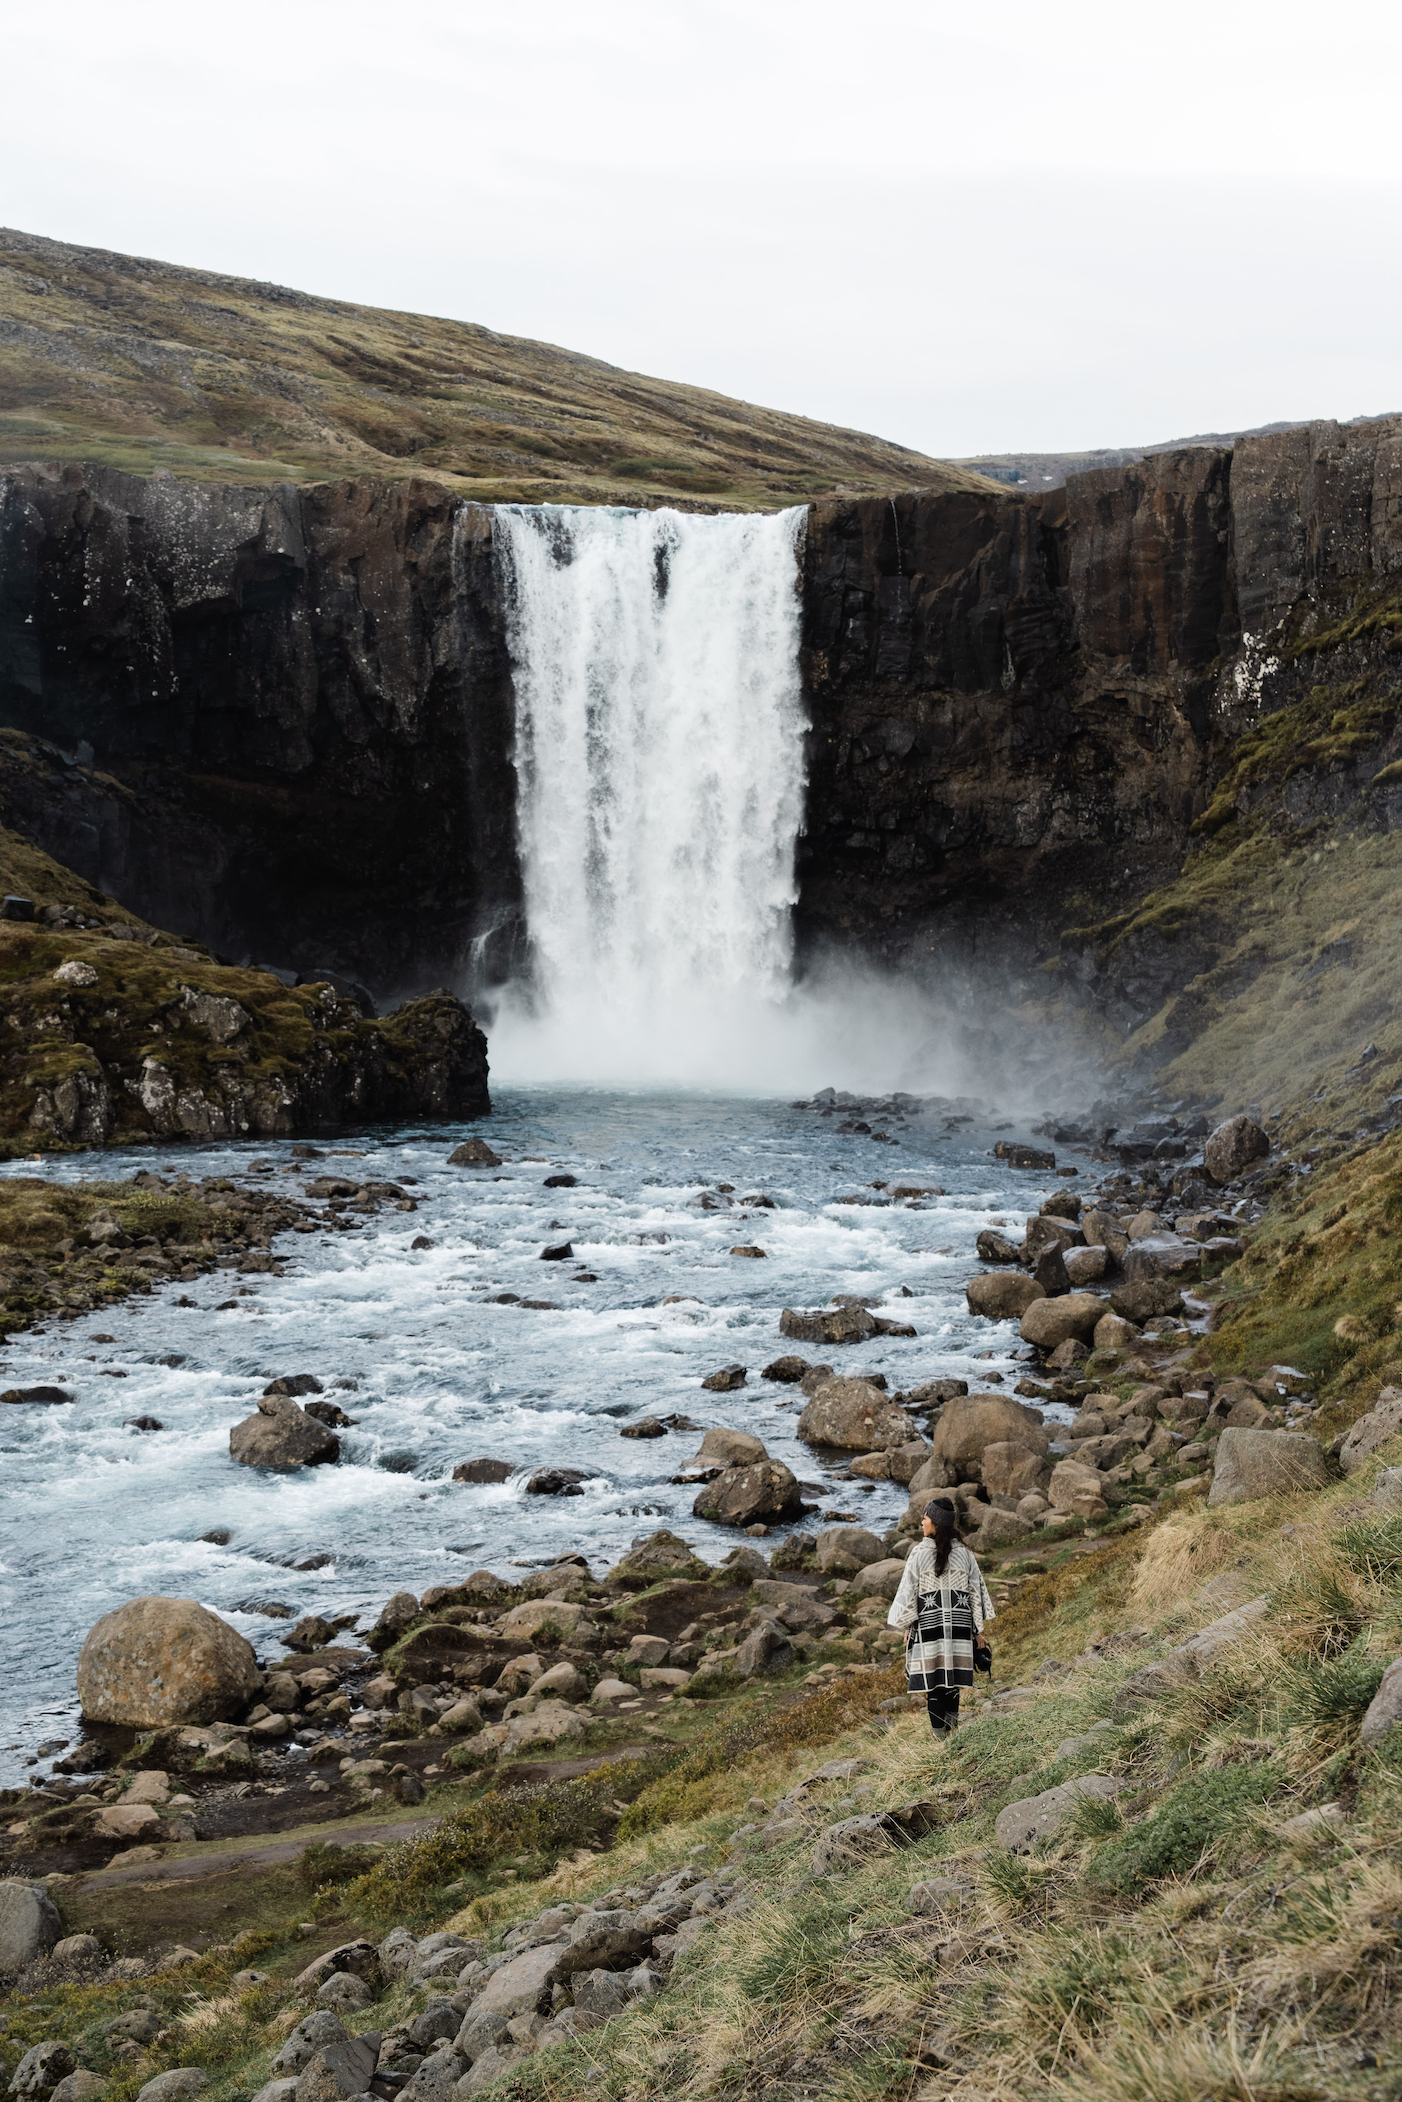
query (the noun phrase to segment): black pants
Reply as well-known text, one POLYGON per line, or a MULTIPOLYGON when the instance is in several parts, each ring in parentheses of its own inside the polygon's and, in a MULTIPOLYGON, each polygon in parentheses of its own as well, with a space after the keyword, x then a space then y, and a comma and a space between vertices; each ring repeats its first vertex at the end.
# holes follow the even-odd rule
POLYGON ((957 1688, 931 1689, 927 1691, 927 1707, 932 1730, 938 1734, 951 1733, 957 1726, 960 1694, 957 1688))

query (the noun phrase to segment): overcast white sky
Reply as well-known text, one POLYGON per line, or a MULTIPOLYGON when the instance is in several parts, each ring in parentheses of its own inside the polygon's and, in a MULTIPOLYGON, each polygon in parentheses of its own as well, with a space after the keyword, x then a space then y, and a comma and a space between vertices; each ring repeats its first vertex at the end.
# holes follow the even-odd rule
POLYGON ((923 0, 837 5, 834 0, 536 0, 511 12, 479 0, 421 0, 396 8, 354 0, 245 0, 235 9, 156 0, 52 0, 7 12, 0 219, 31 232, 267 279, 362 302, 451 315, 893 438, 937 455, 1130 444, 1275 420, 1402 410, 1402 9, 1373 0, 1183 0, 1155 9, 1114 0, 1011 0, 980 8, 923 0))

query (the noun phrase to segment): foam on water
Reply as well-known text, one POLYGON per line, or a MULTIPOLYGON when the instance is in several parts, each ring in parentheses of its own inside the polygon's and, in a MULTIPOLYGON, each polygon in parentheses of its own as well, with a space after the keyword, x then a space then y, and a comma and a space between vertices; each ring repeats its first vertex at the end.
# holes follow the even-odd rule
MULTIPOLYGON (((788 1348, 777 1327, 783 1305, 821 1305, 837 1292, 897 1294, 885 1311, 913 1322, 919 1334, 840 1352, 840 1369, 885 1370, 893 1388, 977 1370, 971 1352, 1017 1349, 1014 1327, 970 1321, 962 1294, 978 1230, 996 1216, 1015 1228, 1043 1193, 990 1158, 990 1133, 912 1124, 901 1147, 834 1133, 809 1112, 742 1098, 518 1089, 501 1094, 489 1131, 506 1164, 495 1172, 447 1167, 455 1134, 380 1133, 296 1168, 286 1145, 162 1149, 49 1160, 41 1171, 59 1180, 139 1169, 247 1176, 256 1157, 289 1189, 327 1169, 389 1179, 417 1177, 418 1213, 382 1212, 357 1233, 282 1238, 283 1277, 218 1272, 14 1341, 4 1351, 4 1384, 61 1383, 75 1406, 0 1411, 4 1518, 0 1600, 8 1633, 3 1766, 12 1776, 40 1738, 74 1734, 73 1669, 84 1632, 105 1610, 143 1592, 197 1597, 275 1655, 277 1624, 248 1609, 258 1599, 302 1612, 374 1612, 389 1594, 579 1548, 599 1571, 640 1536, 666 1523, 716 1561, 736 1537, 690 1515, 694 1492, 669 1482, 700 1436, 633 1442, 617 1435, 624 1414, 676 1412, 753 1431, 805 1481, 824 1479, 795 1435, 795 1390, 763 1383, 759 1368, 788 1348), (274 1375, 312 1370, 353 1417, 340 1465, 267 1477, 231 1462, 227 1434, 274 1375), (839 1205, 876 1178, 937 1181, 949 1193, 918 1208, 839 1205), (567 1499, 527 1497, 525 1474, 546 1463, 588 1469, 584 1494, 567 1499), (453 1484, 453 1465, 484 1454, 509 1459, 522 1471, 500 1487, 453 1484), (729 1395, 701 1391, 703 1375, 736 1359, 750 1367, 749 1385, 729 1395), (734 1184, 734 1209, 699 1210, 700 1185, 734 1184), (504 1291, 557 1302, 558 1312, 492 1303, 504 1291), (540 1248, 569 1238, 578 1262, 542 1263, 540 1248), (166 1426, 154 1434, 125 1429, 122 1418, 150 1413, 166 1426), (762 1190, 777 1206, 745 1215, 739 1199, 762 1190), (545 1190, 545 1175, 574 1172, 576 1189, 545 1190), (758 1242, 766 1261, 731 1257, 731 1246, 758 1242), (215 1528, 230 1532, 227 1548, 200 1539, 215 1528)), ((901 1489, 826 1485, 822 1502, 882 1529, 905 1507, 901 1489)))

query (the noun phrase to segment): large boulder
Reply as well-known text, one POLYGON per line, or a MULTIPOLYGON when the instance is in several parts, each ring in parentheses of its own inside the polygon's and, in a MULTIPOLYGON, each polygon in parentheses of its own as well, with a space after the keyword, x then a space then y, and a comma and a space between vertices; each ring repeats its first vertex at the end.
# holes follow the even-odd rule
POLYGON ((1066 1515, 1089 1519, 1105 1515, 1108 1507, 1104 1497, 1104 1477, 1094 1467, 1075 1459, 1061 1460, 1052 1470, 1047 1492, 1052 1508, 1066 1515))
POLYGON ((67 2045, 60 2040, 46 2039, 31 2047, 21 2058, 9 2085, 10 2093, 21 2097, 40 2096, 47 2093, 75 2070, 75 2061, 67 2045))
POLYGON ((1064 1252, 1071 1247, 1081 1245, 1083 1238, 1080 1228, 1074 1223, 1056 1215, 1038 1214, 1028 1220, 1022 1250, 1024 1262, 1033 1263, 1047 1250, 1054 1249, 1064 1252))
POLYGON ((1204 1147, 1204 1167, 1215 1184, 1223 1185, 1235 1179, 1254 1161, 1269 1154, 1269 1141, 1264 1131, 1245 1115, 1239 1115, 1216 1127, 1206 1141, 1204 1147))
POLYGON ((14 1880, 0 1881, 0 1976, 17 1973, 35 1959, 51 1950, 63 1932, 59 1914, 42 1886, 14 1880))
MULTIPOLYGON (((938 1487, 951 1479, 978 1479, 985 1452, 988 1446, 1014 1444, 1040 1456, 1048 1451, 1050 1437, 1034 1414, 1011 1397, 994 1393, 975 1393, 948 1401, 932 1436, 932 1459, 945 1465, 938 1487)), ((925 1468, 912 1479, 912 1491, 926 1480, 925 1468)))
POLYGON ((501 1621, 501 1635, 509 1641, 534 1643, 538 1637, 553 1631, 565 1642, 578 1637, 582 1623, 586 1622, 587 1608, 580 1603, 550 1599, 532 1599, 512 1607, 501 1621))
POLYGON ((887 1557, 881 1560, 869 1563, 857 1571, 853 1581, 853 1588, 859 1596, 894 1599, 906 1567, 901 1557, 887 1557))
POLYGON ((1280 1494, 1301 1492, 1325 1487, 1332 1478, 1329 1465, 1317 1442, 1306 1434, 1284 1430, 1269 1430, 1229 1427, 1220 1432, 1208 1504, 1215 1507, 1280 1494))
POLYGON ((797 1423, 797 1436, 808 1444, 865 1452, 895 1449, 915 1440, 919 1434, 912 1418, 874 1386, 859 1378, 836 1378, 823 1384, 808 1402, 797 1423))
POLYGON ((1383 1445, 1402 1431, 1402 1391, 1392 1387, 1383 1387, 1372 1410, 1357 1420, 1346 1435, 1339 1450, 1339 1462, 1344 1474, 1353 1474, 1383 1445))
POLYGON ((239 1463, 280 1473, 290 1473, 304 1466, 332 1463, 340 1456, 340 1442, 324 1424, 312 1417, 292 1399, 283 1395, 265 1394, 258 1399, 257 1413, 234 1426, 229 1435, 229 1454, 239 1463))
POLYGON ((1169 1278, 1156 1276, 1125 1283, 1112 1292, 1109 1305, 1115 1315, 1138 1327, 1154 1317, 1175 1315, 1181 1312, 1183 1303, 1180 1290, 1169 1278))
POLYGON ((77 1668, 77 1687, 84 1719, 147 1729, 181 1722, 203 1724, 230 1718, 245 1707, 263 1682, 252 1646, 227 1624, 192 1599, 138 1598, 100 1618, 82 1645, 77 1668))
POLYGON ((1018 1271, 978 1273, 966 1284, 966 1298, 970 1314, 994 1320, 1020 1319, 1033 1302, 1046 1296, 1044 1288, 1032 1278, 1018 1271))
POLYGON ((629 1553, 607 1572, 606 1583, 628 1590, 641 1590, 671 1577, 700 1582, 710 1573, 708 1567, 683 1540, 665 1528, 635 1542, 629 1553))
POLYGON ((1065 1341, 1073 1341, 1089 1345, 1096 1325, 1106 1310, 1105 1303, 1097 1294, 1073 1292, 1066 1295, 1037 1301, 1029 1307, 1021 1319, 1020 1334, 1023 1340, 1049 1353, 1065 1341))
POLYGON ((767 1459, 746 1465, 727 1468, 718 1478, 702 1487, 693 1503, 693 1515, 721 1524, 740 1527, 797 1514, 803 1505, 798 1480, 783 1463, 767 1459))
POLYGON ((990 1495, 1020 1498, 1025 1494, 1044 1491, 1052 1469, 1044 1451, 1038 1451, 1024 1442, 998 1441, 986 1445, 981 1456, 981 1479, 990 1495))

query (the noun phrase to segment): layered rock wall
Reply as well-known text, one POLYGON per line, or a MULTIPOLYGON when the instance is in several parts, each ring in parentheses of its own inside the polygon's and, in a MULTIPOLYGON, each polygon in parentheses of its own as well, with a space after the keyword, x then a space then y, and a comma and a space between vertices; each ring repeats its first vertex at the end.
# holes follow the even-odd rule
MULTIPOLYGON (((488 511, 459 503, 436 484, 361 481, 232 489, 67 465, 0 477, 0 725, 0 817, 145 915, 244 960, 362 979, 383 999, 436 982, 500 979, 521 953, 510 684, 488 511)), ((1033 957, 1069 922, 1105 917, 1175 871, 1230 740, 1292 695, 1299 680, 1278 637, 1327 603, 1378 587, 1402 570, 1402 418, 1354 426, 1322 424, 1091 472, 1044 497, 928 491, 816 504, 810 515, 803 569, 803 662, 811 732, 798 922, 806 946, 859 944, 910 961, 934 950, 1033 957)))

